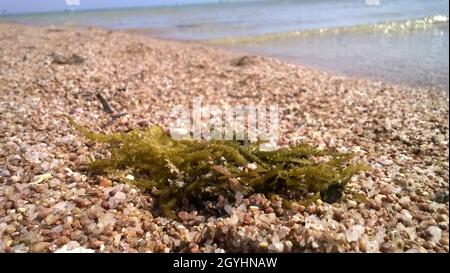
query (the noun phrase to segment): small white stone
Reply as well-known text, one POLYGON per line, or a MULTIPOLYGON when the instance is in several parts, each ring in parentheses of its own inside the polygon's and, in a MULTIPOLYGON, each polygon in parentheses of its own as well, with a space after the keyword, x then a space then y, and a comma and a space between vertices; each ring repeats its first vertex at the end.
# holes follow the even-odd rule
POLYGON ((98 222, 104 226, 102 227, 105 227, 111 224, 112 225, 114 225, 116 220, 115 219, 113 214, 111 213, 106 213, 99 217, 98 222))
POLYGON ((70 168, 67 167, 63 169, 66 171, 66 172, 68 176, 72 176, 73 172, 70 168))
POLYGON ((348 206, 346 207, 351 208, 356 207, 357 203, 357 202, 352 200, 348 200, 347 202, 348 206))
POLYGON ((225 250, 220 248, 218 248, 213 252, 218 253, 225 253, 225 250))
POLYGON ((279 253, 282 253, 284 250, 284 244, 281 242, 276 242, 278 243, 274 243, 269 246, 269 250, 279 253))
POLYGON ((355 225, 350 228, 350 229, 346 231, 346 237, 348 242, 356 242, 364 232, 364 227, 361 225, 355 225))
POLYGON ((109 199, 108 204, 111 208, 114 208, 119 204, 125 201, 126 199, 126 194, 122 192, 117 192, 114 196, 109 199))
POLYGON ((413 220, 413 216, 411 214, 408 210, 403 209, 400 213, 402 220, 405 221, 409 222, 413 220))
POLYGON ((81 247, 77 247, 70 250, 69 250, 64 246, 59 249, 56 250, 55 253, 93 253, 96 251, 92 249, 89 249, 81 247))
POLYGON ((293 243, 291 241, 287 240, 286 242, 285 240, 285 246, 287 250, 287 251, 291 251, 293 246, 293 243))
POLYGON ((240 192, 236 192, 235 195, 235 200, 236 198, 235 205, 238 206, 241 204, 243 197, 242 193, 240 192))
POLYGON ((175 186, 179 188, 182 188, 184 186, 185 182, 181 180, 178 180, 174 181, 175 186))
POLYGON ((133 175, 129 174, 128 174, 124 177, 129 180, 134 180, 135 178, 133 175))
POLYGON ((224 223, 227 225, 237 225, 239 221, 239 219, 236 214, 233 214, 231 217, 227 218, 224 219, 224 223))
POLYGON ((442 231, 439 227, 435 226, 431 226, 427 228, 427 232, 431 237, 430 239, 432 242, 439 243, 440 240, 442 236, 442 231))
POLYGON ((24 213, 26 210, 26 208, 22 207, 20 207, 17 209, 20 213, 24 213))
POLYGON ((65 246, 67 246, 69 250, 73 249, 74 248, 82 246, 76 241, 72 241, 68 242, 65 246))
POLYGON ((35 176, 33 179, 33 181, 29 184, 38 184, 43 182, 51 178, 52 178, 52 174, 48 173, 46 173, 44 174, 35 176))
POLYGON ((228 204, 224 206, 224 210, 228 213, 227 214, 231 215, 232 211, 232 207, 228 204))
POLYGON ((55 205, 54 206, 53 208, 60 211, 65 211, 67 204, 67 202, 62 201, 60 202, 55 205))
POLYGON ((409 197, 407 196, 403 196, 405 197, 400 198, 398 202, 400 202, 398 203, 404 207, 406 207, 411 201, 409 197))
POLYGON ((122 192, 118 192, 112 197, 115 199, 119 201, 125 201, 126 197, 126 194, 122 192))

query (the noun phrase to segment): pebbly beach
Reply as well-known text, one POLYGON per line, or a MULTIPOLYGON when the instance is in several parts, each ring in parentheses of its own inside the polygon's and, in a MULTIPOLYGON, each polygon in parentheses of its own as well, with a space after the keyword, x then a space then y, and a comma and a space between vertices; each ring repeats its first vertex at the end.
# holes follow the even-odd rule
POLYGON ((449 209, 448 204, 449 170, 449 98, 446 90, 441 90, 394 85, 384 82, 347 78, 291 64, 272 58, 238 53, 199 43, 164 40, 142 35, 93 27, 33 26, 0 22, 0 252, 306 252, 449 252, 449 209), (237 195, 232 201, 220 197, 211 204, 225 213, 215 215, 201 209, 177 210, 175 220, 164 217, 155 210, 153 193, 144 191, 130 183, 123 183, 111 177, 91 174, 86 171, 86 162, 93 156, 101 156, 102 150, 83 138, 67 121, 67 114, 84 126, 96 132, 124 132, 156 124, 168 130, 170 109, 175 105, 191 103, 193 97, 200 97, 205 104, 232 105, 265 101, 279 105, 279 144, 281 148, 301 141, 316 147, 354 153, 360 161, 366 162, 372 169, 354 176, 349 185, 350 191, 338 202, 330 204, 320 199, 307 206, 294 203, 288 208, 284 207, 282 198, 269 198, 263 194, 237 195))

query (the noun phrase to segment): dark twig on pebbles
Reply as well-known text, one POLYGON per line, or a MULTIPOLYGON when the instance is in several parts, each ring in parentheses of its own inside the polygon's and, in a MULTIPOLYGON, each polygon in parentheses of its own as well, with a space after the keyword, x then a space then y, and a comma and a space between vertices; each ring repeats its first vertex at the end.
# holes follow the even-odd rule
POLYGON ((74 54, 68 57, 55 53, 53 53, 49 55, 52 59, 52 63, 58 64, 61 65, 65 65, 82 64, 85 60, 84 58, 78 55, 74 54))
POLYGON ((114 114, 114 110, 112 108, 103 96, 99 93, 97 93, 96 96, 98 100, 99 100, 102 105, 102 107, 105 112, 110 115, 113 120, 117 119, 118 118, 127 114, 128 113, 122 112, 124 113, 118 113, 114 114))
POLYGON ((99 100, 102 105, 104 111, 109 114, 113 114, 114 112, 109 104, 105 99, 100 93, 97 93, 96 96, 98 100, 99 100))

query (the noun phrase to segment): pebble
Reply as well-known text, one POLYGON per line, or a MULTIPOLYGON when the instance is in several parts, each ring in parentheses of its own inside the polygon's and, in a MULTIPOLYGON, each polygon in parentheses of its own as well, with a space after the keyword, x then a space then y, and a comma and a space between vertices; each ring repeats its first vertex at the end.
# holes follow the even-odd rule
POLYGON ((410 196, 404 196, 400 198, 398 202, 403 208, 408 208, 410 205, 411 201, 409 197, 410 196))
POLYGON ((31 183, 29 184, 38 184, 50 179, 51 177, 52 179, 52 174, 50 173, 46 173, 44 174, 38 175, 33 178, 31 183))
POLYGON ((109 199, 108 204, 110 208, 114 208, 119 204, 125 201, 126 199, 126 194, 122 192, 117 192, 109 199))
POLYGON ((348 242, 354 242, 358 241, 358 240, 363 233, 364 231, 364 227, 360 225, 354 225, 356 226, 352 226, 349 230, 346 231, 346 237, 348 242))
POLYGON ((259 247, 264 249, 267 248, 268 248, 269 244, 266 242, 260 242, 259 245, 259 247))
POLYGON ((99 217, 98 222, 104 226, 102 227, 105 227, 109 225, 114 225, 116 221, 114 215, 111 213, 105 213, 99 217))
POLYGON ((273 243, 268 246, 268 249, 271 251, 278 253, 282 253, 284 250, 284 244, 280 242, 276 243, 273 243))
POLYGON ((293 243, 289 240, 288 240, 284 242, 286 251, 289 252, 291 252, 293 247, 293 243))
POLYGON ((73 162, 77 160, 78 159, 78 155, 75 153, 70 153, 69 156, 69 160, 73 162))
POLYGON ((48 252, 49 248, 48 250, 50 244, 47 242, 37 242, 39 243, 35 243, 30 246, 30 252, 38 253, 47 252, 48 252))
POLYGON ((97 179, 98 182, 101 187, 111 187, 112 185, 112 181, 109 179, 102 176, 98 176, 97 179))
POLYGON ((400 215, 402 220, 406 226, 410 226, 414 223, 412 223, 413 217, 409 211, 404 209, 402 211, 401 209, 400 215))
POLYGON ((232 207, 228 204, 224 206, 224 209, 227 214, 231 215, 232 213, 232 207))
POLYGON ((51 214, 53 211, 53 209, 51 208, 41 208, 40 210, 39 208, 38 215, 40 218, 44 218, 51 214))
POLYGON ((439 242, 441 239, 442 234, 442 230, 439 227, 435 226, 429 226, 426 230, 427 233, 430 237, 430 241, 434 242, 435 243, 439 243, 439 242))
POLYGON ((449 193, 447 192, 437 192, 435 195, 435 201, 439 203, 448 203, 449 201, 449 193))
POLYGON ((70 241, 70 242, 58 249, 53 252, 58 253, 94 253, 95 251, 95 250, 82 247, 81 247, 79 243, 75 241, 70 241))
POLYGON ((129 180, 134 180, 135 179, 133 175, 129 174, 128 174, 124 177, 129 180))

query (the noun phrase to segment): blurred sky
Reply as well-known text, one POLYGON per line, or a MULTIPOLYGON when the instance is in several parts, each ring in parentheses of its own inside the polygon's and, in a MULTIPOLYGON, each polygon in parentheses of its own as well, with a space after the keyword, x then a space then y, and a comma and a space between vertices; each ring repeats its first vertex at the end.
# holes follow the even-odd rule
POLYGON ((227 2, 229 1, 211 0, 37 0, 0 0, 0 14, 23 13, 53 11, 62 11, 68 9, 80 10, 126 7, 157 6, 162 5, 170 5, 215 2, 227 2), (80 5, 72 5, 78 1, 80 5))

